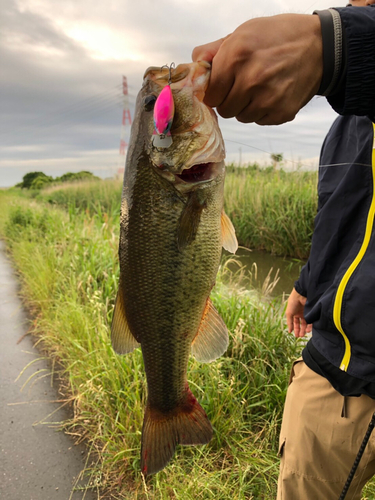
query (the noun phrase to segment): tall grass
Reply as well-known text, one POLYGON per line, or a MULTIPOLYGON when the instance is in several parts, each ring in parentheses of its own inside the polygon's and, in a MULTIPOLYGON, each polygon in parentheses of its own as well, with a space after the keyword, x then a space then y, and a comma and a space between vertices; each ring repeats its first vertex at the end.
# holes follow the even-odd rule
POLYGON ((62 367, 67 392, 72 395, 75 417, 65 425, 67 430, 78 438, 85 438, 98 457, 97 465, 91 470, 94 483, 117 498, 187 499, 270 498, 274 495, 278 468, 277 440, 290 363, 301 348, 286 334, 279 303, 265 304, 256 300, 250 292, 223 284, 227 271, 223 264, 213 296, 214 303, 230 329, 231 341, 226 355, 212 364, 200 364, 193 359, 189 362, 188 377, 193 391, 206 410, 216 433, 210 444, 204 447, 179 447, 171 464, 163 471, 143 482, 139 470, 140 441, 146 386, 142 357, 139 351, 122 358, 114 354, 110 345, 109 328, 117 286, 118 272, 117 258, 118 218, 98 213, 94 214, 66 212, 41 205, 29 200, 19 200, 13 206, 8 202, 4 232, 14 260, 21 273, 23 293, 36 318, 35 333, 49 353, 62 367))
MULTIPOLYGON (((281 302, 259 301, 251 291, 239 288, 225 263, 221 266, 212 298, 230 331, 230 345, 224 356, 212 364, 200 364, 192 358, 189 363, 188 377, 191 388, 205 409, 214 427, 214 439, 205 447, 179 447, 173 460, 164 470, 144 481, 139 468, 140 441, 146 386, 142 357, 140 351, 121 357, 114 354, 110 344, 109 329, 118 279, 117 251, 119 215, 103 213, 101 203, 86 210, 71 209, 66 211, 30 200, 0 195, 0 230, 5 237, 15 263, 20 272, 23 296, 34 314, 34 335, 61 368, 61 378, 64 392, 70 396, 74 416, 64 427, 76 440, 85 440, 92 453, 92 460, 86 472, 92 476, 91 484, 114 499, 176 500, 275 499, 278 470, 278 436, 291 362, 301 352, 301 344, 286 333, 281 302)), ((370 484, 366 491, 370 498, 374 498, 375 488, 370 484)))
POLYGON ((111 180, 99 181, 91 180, 89 181, 79 181, 57 185, 41 190, 38 196, 38 200, 46 201, 52 205, 57 205, 69 209, 87 210, 91 213, 106 213, 109 215, 118 215, 120 212, 122 185, 122 181, 116 180, 111 180))
POLYGON ((226 211, 235 226, 238 239, 241 245, 256 249, 262 249, 278 255, 295 257, 301 259, 306 259, 309 254, 314 220, 317 209, 317 172, 285 172, 281 170, 274 171, 271 167, 262 171, 258 167, 248 168, 229 168, 226 178, 225 191, 225 203, 226 211))
MULTIPOLYGON (((313 229, 313 224, 317 208, 317 172, 293 172, 287 173, 281 170, 274 171, 271 167, 267 169, 260 169, 256 166, 245 168, 237 168, 230 165, 227 169, 225 188, 225 208, 235 227, 238 240, 240 245, 259 250, 265 250, 274 254, 304 259, 308 257, 313 229)), ((122 181, 91 181, 51 187, 41 191, 38 198, 66 208, 82 210, 87 210, 91 213, 98 211, 109 214, 119 214, 122 185, 122 181)))

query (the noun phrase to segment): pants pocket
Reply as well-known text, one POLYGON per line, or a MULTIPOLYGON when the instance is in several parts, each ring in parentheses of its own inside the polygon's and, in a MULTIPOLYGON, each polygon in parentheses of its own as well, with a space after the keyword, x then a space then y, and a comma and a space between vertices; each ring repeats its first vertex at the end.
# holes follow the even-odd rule
POLYGON ((282 457, 285 445, 286 439, 285 437, 284 437, 279 440, 278 455, 280 457, 282 457))
POLYGON ((299 358, 293 362, 290 374, 289 381, 289 385, 292 383, 293 379, 296 376, 296 372, 298 372, 298 367, 297 369, 298 364, 303 363, 303 358, 301 357, 299 358))

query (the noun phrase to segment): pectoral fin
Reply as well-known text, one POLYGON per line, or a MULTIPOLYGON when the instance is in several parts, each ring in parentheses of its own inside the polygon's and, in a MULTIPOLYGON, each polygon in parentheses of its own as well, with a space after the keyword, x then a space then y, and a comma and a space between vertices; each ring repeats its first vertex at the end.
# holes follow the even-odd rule
POLYGON ((227 349, 229 341, 227 327, 214 306, 210 298, 209 300, 208 298, 206 306, 198 332, 192 343, 191 352, 196 359, 201 362, 210 362, 221 356, 227 349))
POLYGON ((188 201, 185 206, 180 218, 177 237, 178 248, 181 250, 194 241, 197 233, 202 211, 206 204, 206 201, 199 192, 193 191, 190 195, 188 201))
POLYGON ((221 224, 222 240, 222 244, 223 248, 233 254, 237 251, 238 247, 238 242, 235 233, 235 229, 230 219, 223 210, 221 216, 221 224))
POLYGON ((117 354, 126 354, 131 352, 140 345, 131 332, 129 328, 125 314, 121 283, 120 284, 116 299, 111 329, 111 340, 113 348, 117 354))

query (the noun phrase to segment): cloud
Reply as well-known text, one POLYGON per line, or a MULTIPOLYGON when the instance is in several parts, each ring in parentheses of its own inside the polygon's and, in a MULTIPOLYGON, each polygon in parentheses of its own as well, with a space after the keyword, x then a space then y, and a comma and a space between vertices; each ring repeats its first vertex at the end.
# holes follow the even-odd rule
MULTIPOLYGON (((55 170, 99 169, 116 170, 119 161, 118 150, 120 138, 122 99, 121 88, 122 73, 128 77, 131 109, 133 113, 135 97, 141 85, 143 73, 148 66, 189 61, 194 46, 222 37, 251 17, 275 14, 295 9, 305 10, 324 7, 324 0, 270 0, 266 3, 232 0, 230 5, 212 0, 136 0, 107 0, 101 3, 89 0, 2 0, 1 60, 0 84, 2 97, 0 151, 0 185, 10 185, 20 181, 26 168, 43 169, 52 175, 55 170)), ((278 152, 295 157, 315 157, 334 113, 330 111, 324 98, 309 105, 301 111, 294 122, 278 127, 261 127, 241 124, 233 120, 220 120, 228 155, 237 156, 241 147, 243 159, 278 152)))

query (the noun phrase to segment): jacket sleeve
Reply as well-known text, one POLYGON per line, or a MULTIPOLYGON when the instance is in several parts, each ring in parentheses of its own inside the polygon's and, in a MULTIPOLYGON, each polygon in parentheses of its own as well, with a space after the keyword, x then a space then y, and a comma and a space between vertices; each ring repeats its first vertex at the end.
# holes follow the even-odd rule
POLYGON ((309 278, 310 271, 310 267, 309 260, 302 268, 298 280, 295 282, 294 287, 297 292, 304 297, 307 297, 307 290, 309 278))
POLYGON ((324 11, 316 11, 321 21, 323 45, 323 79, 318 94, 326 96, 328 101, 336 112, 342 115, 368 116, 373 122, 375 119, 375 5, 364 7, 347 7, 331 9, 324 11))

